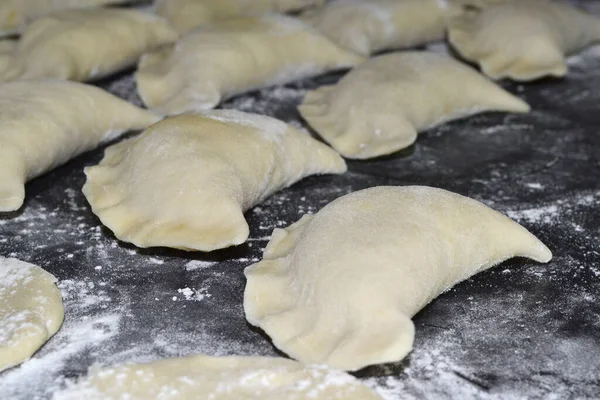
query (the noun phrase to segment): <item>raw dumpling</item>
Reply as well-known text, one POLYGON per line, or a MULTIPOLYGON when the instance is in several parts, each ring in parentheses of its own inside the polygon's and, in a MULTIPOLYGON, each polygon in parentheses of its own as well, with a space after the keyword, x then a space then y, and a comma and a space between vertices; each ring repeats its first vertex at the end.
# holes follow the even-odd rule
POLYGON ((45 77, 83 81, 101 78, 134 65, 143 53, 161 45, 174 42, 177 38, 177 33, 161 18, 135 10, 113 9, 93 9, 85 10, 66 11, 40 18, 28 26, 15 49, 12 64, 0 80, 27 79, 45 77))
POLYGON ((484 73, 494 79, 509 78, 520 81, 528 81, 547 76, 563 77, 568 73, 565 55, 577 52, 593 43, 600 41, 600 19, 591 15, 557 2, 524 0, 497 4, 482 8, 467 8, 458 16, 451 19, 449 25, 449 42, 465 59, 478 63, 484 73))
POLYGON ((55 394, 52 400, 119 400, 123 399, 134 400, 320 400, 381 400, 381 398, 355 378, 343 372, 330 370, 322 366, 304 366, 297 362, 282 358, 256 357, 211 357, 199 355, 179 358, 167 359, 145 364, 127 364, 110 368, 92 370, 89 376, 80 380, 63 391, 55 394))
POLYGON ((117 238, 140 247, 164 246, 188 250, 209 251, 243 243, 247 240, 250 231, 242 213, 280 189, 284 188, 309 175, 346 172, 346 164, 333 150, 283 122, 268 117, 229 110, 221 110, 200 114, 186 114, 170 118, 152 126, 141 135, 110 147, 99 165, 85 169, 87 179, 83 191, 94 212, 106 226, 112 230, 117 238))
POLYGON ((446 27, 444 7, 439 0, 337 0, 328 4, 325 8, 309 19, 314 26, 334 42, 347 49, 366 56, 382 50, 405 48, 423 45, 429 42, 444 39, 446 27))
POLYGON ((529 105, 505 91, 472 69, 448 57, 426 52, 403 52, 373 58, 343 77, 336 85, 324 86, 308 93, 299 108, 300 114, 320 135, 345 157, 359 159, 366 159, 391 153, 409 146, 416 140, 417 133, 445 122, 486 111, 529 112, 529 105))
POLYGON ((102 5, 125 3, 133 3, 140 0, 0 0, 0 36, 5 35, 14 34, 21 30, 27 23, 34 19, 51 13, 57 11, 68 9, 101 7, 102 5))
POLYGON ((377 187, 353 193, 336 200, 314 215, 307 215, 286 229, 276 229, 264 253, 264 260, 246 269, 247 285, 245 290, 244 307, 248 322, 266 331, 278 348, 303 363, 324 364, 340 370, 357 370, 368 365, 399 361, 411 351, 415 332, 411 317, 436 297, 460 281, 515 256, 527 257, 540 262, 548 262, 552 255, 548 248, 524 228, 512 220, 476 201, 441 189, 414 186, 410 187, 377 187))
POLYGON ((22 206, 24 199, 24 188, 25 182, 48 171, 78 155, 120 135, 124 131, 143 129, 160 118, 149 112, 141 109, 95 87, 73 82, 44 79, 42 80, 18 81, 0 84, 0 211, 14 211, 22 206))
POLYGON ((61 291, 55 286, 56 278, 39 267, 13 258, 0 257, 0 371, 4 370, 21 363, 29 358, 51 337, 59 330, 64 318, 61 291))
POLYGON ((285 83, 331 70, 354 66, 364 59, 340 48, 312 28, 291 17, 270 15, 262 17, 251 17, 228 20, 213 26, 199 29, 182 38, 175 46, 144 55, 136 75, 138 90, 145 104, 159 112, 172 115, 187 111, 211 109, 228 97, 265 86, 285 83))
POLYGON ((250 1, 246 0, 156 0, 156 13, 166 18, 179 32, 183 33, 188 32, 194 28, 218 20, 248 15, 258 15, 270 12, 282 12, 295 11, 315 7, 322 6, 325 0, 254 0, 250 1))

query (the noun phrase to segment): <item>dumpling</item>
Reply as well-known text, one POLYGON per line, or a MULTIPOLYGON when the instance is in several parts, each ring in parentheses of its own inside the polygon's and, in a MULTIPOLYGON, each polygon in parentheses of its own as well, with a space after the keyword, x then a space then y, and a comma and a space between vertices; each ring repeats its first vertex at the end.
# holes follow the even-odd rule
POLYGON ((496 4, 482 8, 466 8, 460 15, 450 19, 448 36, 451 44, 465 59, 478 63, 484 73, 494 79, 508 78, 520 81, 528 81, 547 76, 561 77, 567 75, 567 66, 565 56, 577 52, 593 43, 600 41, 600 19, 591 15, 557 2, 523 0, 496 4))
POLYGON ((161 119, 150 112, 138 108, 98 88, 80 83, 47 79, 40 80, 18 81, 0 84, 0 211, 14 211, 22 206, 25 194, 24 183, 64 163, 74 157, 120 135, 123 131, 140 130, 161 119))
POLYGON ((177 38, 177 33, 161 18, 140 11, 120 9, 93 9, 87 10, 64 11, 41 18, 29 25, 14 50, 12 64, 0 80, 27 79, 45 77, 82 81, 101 78, 134 65, 143 53, 165 44, 174 42, 177 38))
POLYGON ((51 337, 57 332, 62 324, 64 315, 61 292, 55 285, 56 278, 39 267, 13 258, 0 257, 0 371, 14 366, 28 359, 51 337))
POLYGON ((255 0, 251 1, 245 0, 156 0, 156 13, 164 17, 181 33, 188 32, 196 27, 210 23, 218 20, 248 15, 258 15, 270 12, 279 12, 281 13, 323 6, 324 0, 255 0))
POLYGON ((251 17, 228 20, 213 26, 199 29, 182 38, 177 44, 143 56, 136 77, 138 91, 145 104, 158 112, 171 115, 188 111, 212 109, 223 100, 240 93, 266 86, 286 83, 294 80, 319 74, 330 70, 351 67, 363 61, 361 57, 338 47, 312 28, 291 17, 270 15, 261 17, 251 17))
POLYGON ((87 179, 83 191, 95 214, 121 240, 132 243, 139 247, 164 246, 187 250, 209 251, 245 243, 250 231, 242 213, 277 191, 313 174, 342 173, 347 169, 344 161, 330 148, 282 122, 268 117, 231 110, 220 110, 201 114, 185 114, 167 119, 147 129, 142 135, 109 147, 99 166, 85 168, 87 179))
POLYGON ((343 372, 330 370, 322 366, 305 366, 289 359, 264 357, 213 357, 197 355, 185 357, 166 359, 144 364, 126 364, 110 368, 92 370, 89 375, 54 395, 53 400, 119 400, 124 399, 135 400, 279 400, 381 400, 381 398, 355 378, 343 372))
POLYGON ((443 5, 439 0, 337 0, 327 4, 320 12, 308 19, 314 26, 334 42, 347 49, 365 56, 387 49, 396 49, 413 47, 423 45, 429 42, 444 39, 446 30, 445 11, 443 5))
POLYGON ((34 19, 54 12, 68 9, 87 8, 99 7, 104 5, 124 3, 133 3, 142 0, 2 0, 0 3, 0 36, 14 34, 20 31, 29 22, 34 19))
POLYGON ((299 108, 300 113, 313 129, 346 158, 366 159, 391 153, 410 146, 416 139, 417 133, 446 122, 486 111, 529 112, 529 107, 525 102, 510 94, 472 69, 448 57, 428 52, 404 52, 379 56, 366 62, 345 76, 335 85, 323 86, 307 94, 299 108))
POLYGON ((441 293, 469 277, 515 256, 527 257, 540 262, 548 262, 552 256, 550 250, 534 236, 514 221, 476 201, 441 189, 413 186, 409 187, 377 187, 356 192, 337 199, 314 215, 307 215, 286 229, 275 229, 261 261, 245 269, 247 280, 244 298, 244 308, 248 322, 264 330, 280 350, 306 364, 323 364, 341 370, 357 370, 368 365, 399 361, 411 351, 415 332, 411 317, 441 293))

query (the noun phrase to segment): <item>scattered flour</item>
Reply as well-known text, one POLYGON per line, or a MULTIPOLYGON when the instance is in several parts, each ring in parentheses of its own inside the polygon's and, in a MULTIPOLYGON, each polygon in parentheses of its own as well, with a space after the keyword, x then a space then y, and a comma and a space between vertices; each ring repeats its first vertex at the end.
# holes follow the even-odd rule
POLYGON ((208 292, 208 288, 204 287, 197 289, 187 287, 182 289, 178 289, 178 293, 182 294, 186 300, 199 301, 205 300, 203 299, 212 297, 212 295, 208 292))
POLYGON ((184 268, 188 271, 192 271, 206 269, 218 264, 218 262, 216 261, 210 261, 192 260, 185 264, 184 268))
POLYGON ((549 205, 549 206, 531 209, 527 209, 516 211, 508 211, 507 214, 509 217, 518 221, 525 221, 531 223, 551 223, 557 219, 560 213, 558 205, 549 205))

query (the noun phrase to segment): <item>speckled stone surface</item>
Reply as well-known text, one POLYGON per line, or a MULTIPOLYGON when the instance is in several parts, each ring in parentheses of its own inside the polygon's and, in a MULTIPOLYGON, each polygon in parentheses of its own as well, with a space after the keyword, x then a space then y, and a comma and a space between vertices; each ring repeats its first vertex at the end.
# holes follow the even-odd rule
MULTIPOLYGON (((349 162, 349 172, 340 176, 311 177, 281 192, 246 213, 252 231, 249 242, 241 246, 208 254, 159 249, 141 250, 117 240, 94 216, 80 190, 84 182, 83 167, 99 162, 104 149, 89 152, 28 184, 26 204, 16 213, 0 216, 0 255, 16 257, 41 266, 59 278, 65 302, 66 319, 63 328, 29 362, 0 374, 0 399, 47 399, 70 378, 81 376, 93 362, 103 365, 201 353, 213 355, 278 355, 267 336, 246 324, 242 307, 245 267, 259 260, 273 228, 288 225, 342 195, 371 186, 420 184, 444 188, 479 200, 519 221, 545 242, 556 256, 547 266, 516 259, 478 275, 440 296, 415 317, 417 332, 414 352, 402 363, 368 368, 356 374, 388 399, 567 399, 600 398, 600 71, 600 48, 595 48, 570 60, 570 75, 564 80, 547 80, 525 85, 504 85, 533 105, 529 115, 487 114, 444 125, 421 134, 415 146, 392 156, 364 162, 349 162)), ((339 73, 281 87, 269 88, 229 100, 224 107, 267 114, 306 128, 295 109, 306 90, 339 79, 339 73)), ((124 73, 99 85, 139 105, 131 74, 124 73)))

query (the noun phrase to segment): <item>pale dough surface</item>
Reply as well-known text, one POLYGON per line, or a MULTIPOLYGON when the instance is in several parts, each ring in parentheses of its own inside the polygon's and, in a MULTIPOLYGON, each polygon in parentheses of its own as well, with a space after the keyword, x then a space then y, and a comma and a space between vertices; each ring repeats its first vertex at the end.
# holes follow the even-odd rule
POLYGON ((258 15, 273 12, 278 12, 282 13, 292 11, 297 11, 309 8, 321 7, 325 0, 157 0, 155 4, 156 6, 156 13, 166 18, 179 32, 184 33, 188 32, 197 27, 213 22, 224 19, 248 15, 258 15))
POLYGON ((563 77, 568 71, 565 56, 575 53, 592 44, 600 41, 600 19, 592 15, 558 2, 526 0, 494 4, 481 8, 468 8, 458 15, 450 19, 448 36, 451 44, 465 59, 478 63, 484 73, 494 79, 508 78, 519 81, 528 81, 547 76, 563 77))
POLYGON ((80 83, 47 79, 18 81, 0 84, 0 211, 15 211, 23 204, 25 193, 25 182, 46 172, 82 153, 96 147, 101 143, 116 137, 126 131, 143 129, 160 118, 150 112, 141 109, 98 88, 80 83))
POLYGON ((144 55, 136 75, 138 90, 142 99, 147 106, 161 113, 170 115, 190 111, 214 108, 223 100, 240 93, 266 86, 285 83, 336 69, 355 66, 364 59, 337 46, 313 28, 292 17, 273 15, 259 17, 247 17, 228 20, 212 26, 198 29, 179 40, 176 45, 144 55))
POLYGON ((66 11, 46 16, 36 20, 26 28, 14 51, 11 66, 0 77, 0 81, 48 77, 78 81, 85 81, 101 78, 134 65, 142 54, 162 45, 176 41, 178 36, 165 20, 159 17, 139 11, 123 9, 87 9, 66 11))
POLYGON ((54 276, 37 266, 12 258, 0 257, 0 371, 19 364, 29 358, 51 337, 59 330, 64 318, 62 299, 60 291, 55 285, 57 280, 54 276))
POLYGON ((89 375, 65 390, 54 395, 53 400, 209 400, 381 400, 381 398, 355 378, 343 372, 333 371, 321 366, 304 366, 297 362, 282 358, 256 357, 212 357, 199 355, 180 358, 167 359, 145 364, 127 364, 120 366, 92 371, 89 375))
POLYGON ((16 45, 16 40, 11 40, 5 39, 7 40, 0 40, 0 76, 2 76, 4 72, 9 66, 12 59, 12 54, 16 45))
POLYGON ((286 229, 275 229, 261 262, 246 268, 247 285, 245 290, 244 305, 247 320, 267 333, 278 348, 299 361, 309 364, 316 363, 343 370, 357 370, 368 365, 399 361, 411 351, 415 332, 411 317, 436 297, 460 281, 515 256, 527 257, 540 262, 548 262, 552 256, 548 248, 524 228, 507 217, 474 200, 444 190, 428 187, 410 186, 406 187, 377 187, 356 192, 337 199, 314 215, 307 215, 286 229))
POLYGON ((68 9, 74 9, 91 8, 114 4, 127 3, 134 3, 143 0, 2 0, 0 3, 0 36, 14 34, 22 30, 27 23, 36 18, 55 12, 68 9))
POLYGON ((139 136, 109 147, 99 166, 85 168, 87 179, 83 191, 94 212, 106 226, 112 230, 117 238, 134 244, 139 247, 163 246, 189 250, 209 251, 243 243, 248 239, 249 230, 243 212, 279 190, 309 175, 346 172, 346 165, 335 151, 283 122, 268 117, 231 110, 217 110, 201 114, 185 114, 167 119, 152 126, 139 136))
POLYGON ((312 24, 334 42, 347 49, 366 56, 382 50, 406 48, 423 45, 430 42, 443 39, 445 35, 446 24, 445 19, 445 11, 440 0, 337 0, 327 4, 323 9, 309 19, 312 24))
POLYGON ((523 101, 504 90, 471 68, 451 58, 433 53, 413 51, 390 54, 370 59, 346 75, 335 85, 323 86, 307 94, 299 108, 300 113, 310 126, 346 158, 366 159, 391 153, 409 146, 416 140, 417 133, 445 122, 487 111, 528 112, 530 107, 523 101))

